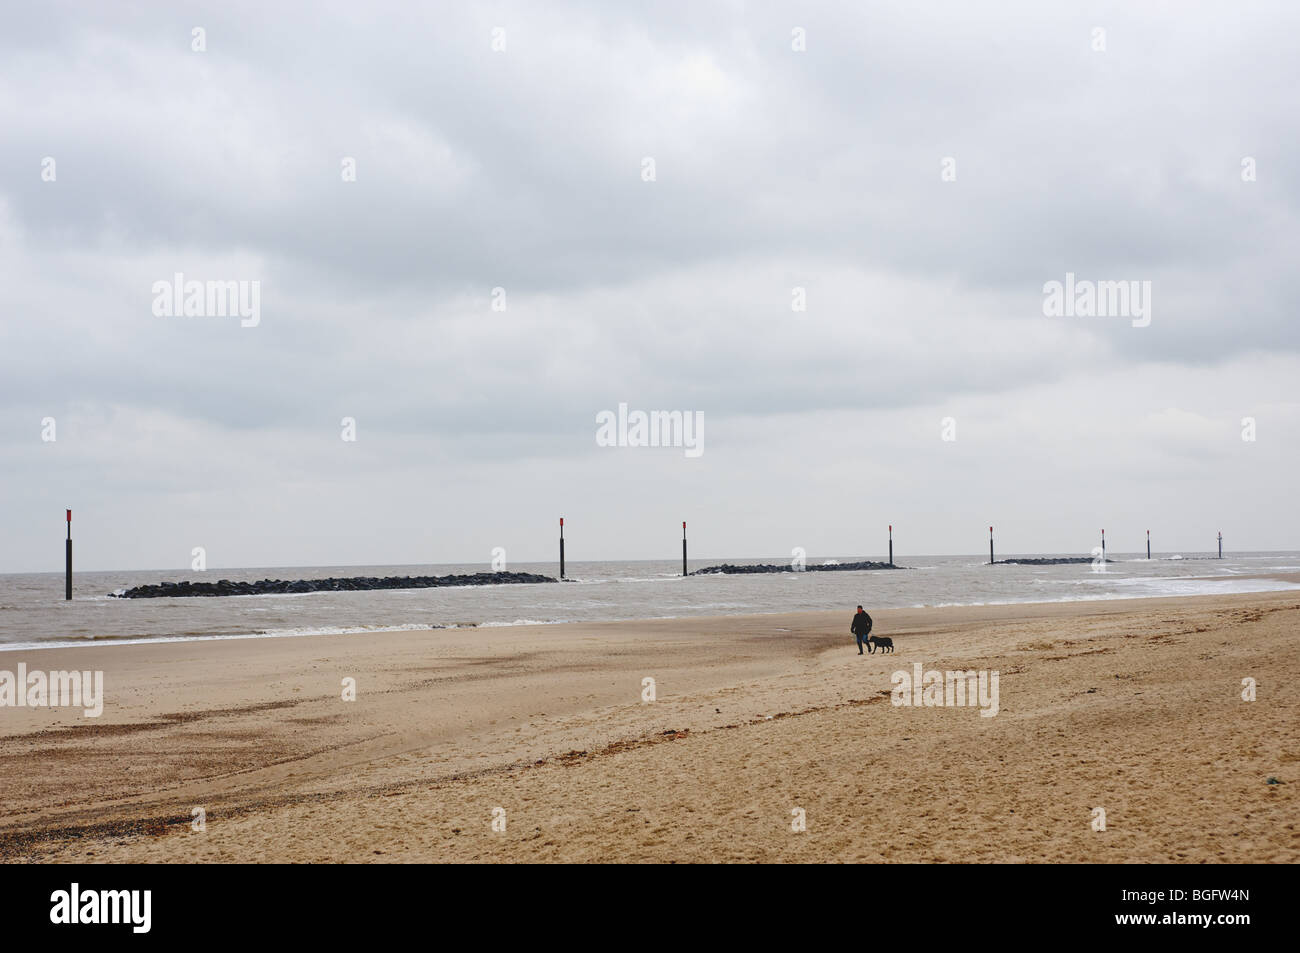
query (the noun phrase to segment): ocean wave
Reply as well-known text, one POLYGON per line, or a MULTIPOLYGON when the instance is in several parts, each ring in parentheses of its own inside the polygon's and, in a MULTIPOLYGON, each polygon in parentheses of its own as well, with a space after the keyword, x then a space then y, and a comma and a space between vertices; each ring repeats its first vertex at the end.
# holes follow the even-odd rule
POLYGON ((547 620, 517 619, 512 622, 496 621, 485 622, 476 624, 477 627, 488 628, 533 625, 547 625, 562 624, 575 620, 547 620))

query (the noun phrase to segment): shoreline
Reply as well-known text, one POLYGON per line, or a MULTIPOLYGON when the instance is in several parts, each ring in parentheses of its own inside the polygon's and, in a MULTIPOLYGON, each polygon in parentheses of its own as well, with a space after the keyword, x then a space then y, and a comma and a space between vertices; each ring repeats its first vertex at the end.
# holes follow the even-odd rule
POLYGON ((319 636, 31 650, 28 668, 103 667, 106 707, 98 720, 47 708, 0 708, 7 768, 0 780, 0 858, 11 860, 174 862, 451 860, 455 861, 716 860, 1300 861, 1292 802, 1300 783, 1300 691, 1290 685, 1300 661, 1300 593, 1284 592, 875 611, 875 633, 893 637, 896 654, 857 656, 844 611, 775 614, 319 636), (892 706, 890 673, 916 665, 1001 672, 1000 712, 892 706), (1088 828, 1088 811, 1108 804, 1113 835, 1097 838, 1088 828), (808 837, 789 833, 790 804, 808 808, 808 837), (1260 701, 1249 705, 1238 697, 1246 675, 1259 679, 1260 701), (510 813, 512 835, 491 831, 495 807, 510 813), (356 701, 339 697, 343 678, 355 678, 356 701), (206 832, 189 827, 195 806, 206 812, 206 832), (929 845, 915 857, 899 851, 908 840, 929 845), (657 698, 643 701, 646 677, 655 679, 657 698))

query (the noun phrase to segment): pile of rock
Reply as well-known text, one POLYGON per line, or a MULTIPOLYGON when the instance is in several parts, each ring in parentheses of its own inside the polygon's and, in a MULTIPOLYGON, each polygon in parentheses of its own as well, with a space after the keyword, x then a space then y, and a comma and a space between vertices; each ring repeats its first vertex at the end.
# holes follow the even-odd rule
MULTIPOLYGON (((994 564, 1003 565, 1036 565, 1040 566, 1051 565, 1080 564, 1088 564, 1098 560, 1093 557, 1049 557, 1045 558, 1017 558, 998 560, 994 564)), ((1104 562, 1113 562, 1108 559, 1104 562)))
POLYGON ((348 577, 289 581, 265 579, 257 582, 237 582, 223 579, 214 583, 183 581, 141 586, 113 594, 121 598, 197 597, 303 593, 333 591, 356 591, 512 584, 516 583, 555 583, 556 579, 538 574, 503 571, 456 575, 405 577, 348 577))
POLYGON ((775 565, 771 564, 743 565, 724 564, 691 571, 690 575, 713 574, 734 574, 829 571, 853 571, 906 568, 883 562, 859 561, 846 563, 832 563, 820 565, 809 565, 798 568, 794 565, 786 564, 775 565))

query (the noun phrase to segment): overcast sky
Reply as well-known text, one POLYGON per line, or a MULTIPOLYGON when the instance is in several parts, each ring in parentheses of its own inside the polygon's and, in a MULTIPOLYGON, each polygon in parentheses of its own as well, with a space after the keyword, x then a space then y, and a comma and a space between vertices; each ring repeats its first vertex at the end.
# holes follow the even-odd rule
POLYGON ((899 553, 981 553, 993 523, 1003 552, 1089 552, 1103 526, 1112 550, 1139 550, 1150 527, 1156 551, 1210 550, 1220 529, 1229 549, 1300 549, 1295 483, 1300 467, 1300 369, 1296 3, 1000 3, 368 3, 4 4, 0 74, 0 572, 61 570, 64 507, 73 507, 80 567, 186 570, 198 545, 212 567, 484 561, 500 546, 512 562, 553 558, 558 517, 565 516, 570 560, 675 557, 682 519, 690 520, 693 556, 880 556, 892 522, 899 553), (596 415, 619 407, 703 414, 703 450, 598 446, 596 415), (153 285, 180 272, 187 280, 260 282, 260 318, 155 315, 153 285), (1044 315, 1045 282, 1079 280, 1151 282, 1150 319, 1044 315))

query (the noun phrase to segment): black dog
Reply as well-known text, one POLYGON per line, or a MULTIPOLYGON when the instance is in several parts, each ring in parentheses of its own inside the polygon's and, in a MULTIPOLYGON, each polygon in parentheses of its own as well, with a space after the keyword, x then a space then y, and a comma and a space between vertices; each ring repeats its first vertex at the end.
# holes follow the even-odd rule
POLYGON ((870 636, 867 640, 869 644, 869 651, 874 654, 875 648, 878 646, 883 653, 887 651, 891 653, 895 650, 891 637, 886 637, 870 636))

